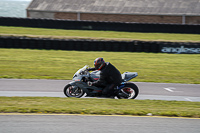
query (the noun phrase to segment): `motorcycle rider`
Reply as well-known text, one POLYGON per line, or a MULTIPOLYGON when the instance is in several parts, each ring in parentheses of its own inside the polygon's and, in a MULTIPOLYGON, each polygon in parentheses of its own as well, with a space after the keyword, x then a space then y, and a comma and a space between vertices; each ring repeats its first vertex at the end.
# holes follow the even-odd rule
POLYGON ((91 86, 95 86, 100 87, 104 86, 105 87, 102 92, 103 96, 107 97, 111 97, 115 95, 114 92, 114 88, 119 85, 121 84, 122 80, 121 74, 118 69, 109 62, 105 62, 103 58, 96 58, 94 61, 94 66, 96 67, 92 68, 89 68, 88 71, 90 71, 99 70, 100 72, 100 77, 97 81, 91 82, 89 80, 88 85, 91 86))

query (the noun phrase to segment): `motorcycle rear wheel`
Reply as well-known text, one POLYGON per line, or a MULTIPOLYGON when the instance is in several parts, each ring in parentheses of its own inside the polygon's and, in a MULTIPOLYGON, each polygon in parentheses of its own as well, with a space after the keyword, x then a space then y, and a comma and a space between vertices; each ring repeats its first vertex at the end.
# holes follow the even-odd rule
POLYGON ((121 95, 122 96, 118 95, 117 94, 117 98, 120 99, 134 99, 138 96, 139 92, 139 90, 137 86, 133 83, 126 83, 124 87, 121 89, 119 93, 123 93, 124 95, 125 96, 121 95))
POLYGON ((64 94, 68 97, 73 97, 80 98, 85 94, 84 90, 76 86, 73 86, 69 84, 65 86, 64 89, 64 94))

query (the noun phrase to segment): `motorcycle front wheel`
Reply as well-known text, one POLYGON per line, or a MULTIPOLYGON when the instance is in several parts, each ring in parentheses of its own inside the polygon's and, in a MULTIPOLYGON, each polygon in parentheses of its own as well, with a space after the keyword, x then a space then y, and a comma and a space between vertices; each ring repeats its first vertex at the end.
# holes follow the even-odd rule
POLYGON ((64 94, 68 97, 74 97, 78 98, 82 97, 85 93, 83 89, 82 89, 77 86, 73 86, 69 84, 65 86, 64 89, 64 94))
POLYGON ((133 83, 126 83, 124 87, 122 88, 117 96, 118 99, 134 99, 138 96, 139 92, 139 90, 137 86, 133 83))

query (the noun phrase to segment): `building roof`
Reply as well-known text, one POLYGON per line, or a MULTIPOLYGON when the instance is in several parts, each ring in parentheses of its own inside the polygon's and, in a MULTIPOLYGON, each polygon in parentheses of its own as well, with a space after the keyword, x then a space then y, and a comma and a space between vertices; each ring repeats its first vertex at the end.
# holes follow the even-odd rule
POLYGON ((200 0, 32 0, 32 1, 28 7, 27 10, 38 11, 59 12, 67 12, 86 13, 90 13, 121 14, 135 14, 156 15, 189 15, 200 16, 200 0))

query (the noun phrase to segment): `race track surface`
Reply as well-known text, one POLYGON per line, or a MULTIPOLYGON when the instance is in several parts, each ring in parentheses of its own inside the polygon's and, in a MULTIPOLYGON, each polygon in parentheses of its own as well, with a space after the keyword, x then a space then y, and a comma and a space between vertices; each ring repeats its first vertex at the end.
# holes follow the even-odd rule
MULTIPOLYGON (((103 133, 101 132, 110 133, 175 133, 200 133, 200 119, 186 118, 176 118, 154 117, 144 117, 122 116, 111 116, 69 115, 59 114, 61 115, 51 114, 22 114, 0 113, 0 133, 62 133, 66 132, 73 133, 103 133)), ((48 80, 26 79, 0 79, 0 96, 35 96, 58 97, 64 97, 63 90, 64 86, 70 82, 69 80, 48 80)), ((147 99, 168 100, 191 101, 200 101, 200 85, 196 84, 177 84, 155 83, 150 83, 134 82, 139 88, 140 92, 138 97, 135 99, 147 99)))
POLYGON ((0 115, 0 132, 3 133, 200 133, 200 119, 176 118, 152 117, 143 117, 121 116, 99 116, 77 115, 9 115, 11 114, 5 115, 0 115))
MULTIPOLYGON (((36 96, 57 97, 65 97, 63 90, 64 86, 70 82, 72 80, 47 80, 27 79, 0 79, 0 96, 36 96)), ((141 100, 145 99, 156 100, 167 100, 188 101, 200 101, 200 84, 184 84, 164 83, 154 83, 138 82, 134 82, 139 88, 139 94, 137 98, 135 99, 139 99, 141 100)))

